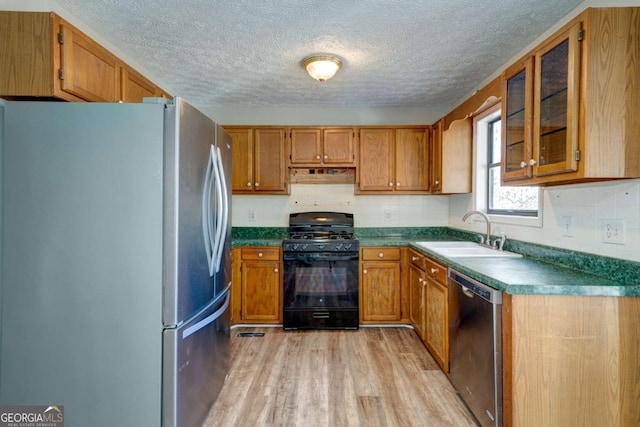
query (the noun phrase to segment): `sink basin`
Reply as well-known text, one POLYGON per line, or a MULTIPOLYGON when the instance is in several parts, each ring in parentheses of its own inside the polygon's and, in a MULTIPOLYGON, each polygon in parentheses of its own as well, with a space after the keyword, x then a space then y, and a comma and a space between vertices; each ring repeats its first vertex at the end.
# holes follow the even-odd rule
POLYGON ((480 257, 517 258, 523 257, 521 256, 523 255, 507 251, 500 251, 474 242, 460 241, 434 241, 432 242, 416 242, 417 245, 447 258, 470 257, 480 257))

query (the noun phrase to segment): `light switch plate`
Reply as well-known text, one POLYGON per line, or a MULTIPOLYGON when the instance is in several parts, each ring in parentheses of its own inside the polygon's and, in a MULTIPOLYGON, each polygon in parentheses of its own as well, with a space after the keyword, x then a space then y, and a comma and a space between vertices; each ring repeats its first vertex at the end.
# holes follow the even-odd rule
POLYGON ((572 216, 563 216, 561 219, 560 227, 561 227, 562 236, 569 237, 573 237, 573 231, 572 216))

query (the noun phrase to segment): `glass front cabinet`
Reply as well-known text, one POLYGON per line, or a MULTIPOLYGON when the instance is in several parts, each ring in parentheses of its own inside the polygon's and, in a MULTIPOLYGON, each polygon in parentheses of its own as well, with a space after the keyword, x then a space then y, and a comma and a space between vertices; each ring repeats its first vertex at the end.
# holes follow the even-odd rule
POLYGON ((572 20, 556 33, 504 71, 502 81, 502 180, 504 185, 547 185, 611 179, 640 177, 640 125, 640 65, 637 60, 640 56, 640 34, 637 30, 640 17, 640 7, 621 7, 617 8, 590 8, 572 20))

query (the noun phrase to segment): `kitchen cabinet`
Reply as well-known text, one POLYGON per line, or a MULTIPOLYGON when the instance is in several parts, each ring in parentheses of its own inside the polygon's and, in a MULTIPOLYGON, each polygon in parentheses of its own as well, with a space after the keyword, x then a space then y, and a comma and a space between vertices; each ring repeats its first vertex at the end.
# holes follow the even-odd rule
POLYGON ((426 325, 426 291, 425 262, 425 257, 421 254, 410 248, 409 253, 410 262, 409 269, 410 307, 410 321, 416 333, 423 342, 425 341, 426 325))
POLYGON ((595 180, 640 177, 640 164, 637 160, 640 155, 640 101, 636 94, 640 92, 640 67, 634 59, 640 56, 640 37, 636 31, 640 13, 640 8, 623 7, 619 8, 592 8, 585 11, 520 60, 506 70, 503 76, 503 149, 502 154, 503 181, 511 185, 548 185, 595 180))
POLYGON ((416 332, 438 364, 445 373, 449 372, 448 310, 447 267, 410 248, 409 255, 410 260, 409 271, 410 293, 410 318, 416 332))
POLYGON ((447 269, 446 267, 427 257, 425 259, 425 272, 426 328, 424 335, 424 341, 426 346, 438 364, 446 374, 449 372, 449 350, 448 327, 448 302, 447 269))
POLYGON ((254 323, 277 324, 282 323, 282 295, 281 291, 282 275, 282 259, 279 247, 241 247, 233 250, 232 313, 232 323, 254 323))
POLYGON ((640 353, 638 320, 640 316, 640 297, 579 296, 573 295, 503 295, 503 406, 504 424, 516 427, 539 426, 640 426, 639 388, 640 380, 640 353))
POLYGON ((257 128, 225 126, 225 130, 231 135, 233 147, 232 188, 233 194, 288 194, 289 190, 286 171, 285 158, 285 129, 281 127, 271 127, 257 128))
POLYGON ((442 129, 441 139, 440 137, 437 142, 439 144, 434 152, 434 156, 438 156, 433 161, 437 166, 438 175, 434 175, 433 182, 438 182, 432 192, 436 194, 458 194, 471 192, 472 148, 473 140, 472 119, 468 116, 467 118, 456 120, 451 123, 447 129, 442 129))
POLYGON ((356 167, 355 132, 353 128, 334 127, 330 128, 321 127, 305 128, 291 128, 290 133, 291 152, 289 157, 291 167, 299 167, 303 166, 316 167, 328 166, 343 167, 356 167))
POLYGON ((423 194, 429 192, 429 138, 430 134, 428 126, 418 128, 364 128, 359 131, 359 163, 357 193, 392 194, 396 193, 415 194, 423 194))
POLYGON ((0 16, 0 37, 4 42, 0 49, 0 96, 11 99, 52 98, 69 101, 130 102, 140 102, 143 96, 165 96, 162 91, 103 47, 55 13, 41 12, 17 12, 1 11, 0 16))
POLYGON ((402 320, 401 299, 401 250, 397 247, 367 247, 361 248, 360 263, 360 309, 361 323, 398 323, 402 320))
POLYGON ((431 170, 430 187, 431 193, 437 194, 442 192, 442 177, 443 173, 442 166, 442 136, 444 124, 444 119, 442 119, 432 126, 431 137, 430 166, 431 170))

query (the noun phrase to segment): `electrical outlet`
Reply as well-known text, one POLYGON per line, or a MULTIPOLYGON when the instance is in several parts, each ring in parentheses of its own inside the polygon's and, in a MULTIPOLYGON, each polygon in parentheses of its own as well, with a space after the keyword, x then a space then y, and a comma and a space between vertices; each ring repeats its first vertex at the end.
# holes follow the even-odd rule
POLYGON ((618 244, 622 245, 625 244, 625 240, 624 219, 602 219, 601 222, 602 242, 612 244, 618 244))
POLYGON ((572 216, 563 216, 561 219, 560 228, 561 226, 562 236, 569 237, 573 237, 573 233, 572 216))
POLYGON ((389 221, 391 221, 392 214, 390 209, 385 209, 384 212, 384 220, 388 222, 389 221))
POLYGON ((249 222, 255 222, 256 220, 256 214, 254 210, 249 210, 248 215, 249 222))

